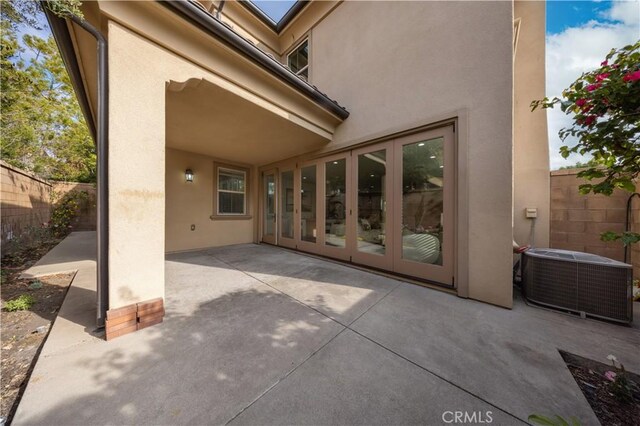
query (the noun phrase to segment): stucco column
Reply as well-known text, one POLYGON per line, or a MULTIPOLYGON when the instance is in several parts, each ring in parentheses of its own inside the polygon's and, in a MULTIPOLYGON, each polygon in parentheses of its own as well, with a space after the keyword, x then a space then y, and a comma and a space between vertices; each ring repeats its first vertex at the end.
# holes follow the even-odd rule
POLYGON ((116 308, 164 296, 165 170, 165 84, 154 76, 153 69, 156 65, 152 59, 145 56, 145 52, 132 48, 127 41, 126 31, 109 21, 109 112, 110 116, 109 189, 109 268, 110 272, 109 295, 109 309, 116 308))
POLYGON ((515 57, 514 72, 514 238, 520 245, 531 244, 531 233, 532 219, 526 219, 525 208, 537 208, 534 243, 538 247, 549 247, 550 193, 549 156, 546 110, 539 109, 532 113, 530 105, 533 100, 542 99, 545 95, 545 1, 515 1, 514 6, 514 18, 519 19, 519 29, 515 57))

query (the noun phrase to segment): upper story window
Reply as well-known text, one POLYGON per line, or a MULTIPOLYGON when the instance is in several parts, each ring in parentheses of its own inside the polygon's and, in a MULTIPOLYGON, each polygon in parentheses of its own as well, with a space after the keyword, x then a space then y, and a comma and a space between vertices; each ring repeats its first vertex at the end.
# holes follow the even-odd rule
POLYGON ((309 64, 308 60, 309 56, 309 48, 308 39, 305 40, 295 48, 292 51, 288 56, 288 65, 289 69, 299 76, 308 81, 308 74, 309 64))

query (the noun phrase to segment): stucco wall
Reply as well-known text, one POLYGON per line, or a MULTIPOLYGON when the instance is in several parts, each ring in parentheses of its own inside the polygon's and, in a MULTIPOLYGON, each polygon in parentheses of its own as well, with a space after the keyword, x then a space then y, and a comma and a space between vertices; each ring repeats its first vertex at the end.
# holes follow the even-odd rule
POLYGON ((549 156, 546 111, 540 109, 532 113, 530 105, 533 100, 542 99, 545 95, 545 1, 515 1, 514 6, 514 17, 519 20, 519 30, 514 62, 514 177, 513 181, 514 203, 514 239, 519 245, 534 244, 539 247, 548 247, 549 241, 550 202, 549 187, 549 156), (527 219, 525 215, 526 208, 537 208, 537 216, 535 223, 535 234, 531 240, 531 219, 527 219))
POLYGON ((0 194, 1 212, 1 233, 2 243, 17 238, 30 227, 42 227, 42 224, 49 221, 50 213, 50 205, 52 184, 32 174, 0 161, 0 170, 1 190, 0 194))
POLYGON ((311 31, 311 82, 346 106, 352 114, 337 130, 328 150, 446 118, 465 116, 457 130, 459 179, 458 186, 458 266, 468 266, 466 273, 460 270, 456 279, 462 295, 505 306, 512 305, 511 260, 512 217, 512 37, 512 4, 508 2, 343 2, 311 31))
MULTIPOLYGON (((623 246, 621 242, 603 242, 600 238, 600 234, 607 231, 622 232, 625 226, 626 204, 630 193, 618 189, 610 196, 592 194, 580 195, 578 186, 586 181, 575 177, 581 169, 570 169, 551 172, 551 224, 550 247, 587 252, 622 261, 623 257, 623 246)), ((640 226, 640 219, 636 211, 636 227, 640 226)), ((638 262, 636 270, 640 267, 638 262)))
POLYGON ((248 190, 249 213, 253 215, 251 219, 235 220, 211 220, 210 216, 213 212, 214 180, 214 158, 173 149, 166 149, 166 223, 165 248, 167 252, 253 242, 254 220, 256 214, 255 195, 257 191, 255 175, 255 169, 250 170, 250 180, 248 190), (185 182, 185 171, 189 167, 194 173, 194 182, 185 182), (191 225, 195 225, 195 230, 191 231, 191 225))

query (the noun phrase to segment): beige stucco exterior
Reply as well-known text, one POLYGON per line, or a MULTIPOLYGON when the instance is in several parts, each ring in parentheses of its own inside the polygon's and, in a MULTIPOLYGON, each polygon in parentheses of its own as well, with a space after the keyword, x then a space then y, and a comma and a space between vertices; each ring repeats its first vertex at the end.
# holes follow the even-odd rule
MULTIPOLYGON (((310 82, 348 108, 351 116, 343 121, 271 74, 155 2, 100 2, 98 11, 95 4, 86 6, 87 16, 105 31, 109 41, 110 127, 109 179, 110 225, 109 235, 110 309, 164 296, 164 252, 261 241, 259 190, 261 171, 278 164, 289 164, 445 123, 455 124, 455 281, 457 294, 502 306, 512 307, 511 246, 513 227, 518 237, 527 224, 517 210, 535 203, 539 210, 538 230, 542 244, 548 205, 548 161, 546 147, 546 124, 540 115, 535 123, 524 117, 522 97, 537 96, 544 84, 543 37, 538 40, 540 24, 544 30, 544 5, 515 6, 523 21, 531 20, 535 25, 521 33, 519 52, 531 48, 513 61, 513 29, 514 5, 510 2, 313 2, 278 35, 238 5, 230 2, 223 17, 236 31, 282 61, 290 48, 308 35, 310 44, 310 82), (249 170, 248 217, 234 220, 213 220, 214 162, 233 164, 249 170), (520 87, 513 71, 542 77, 542 86, 520 87), (514 172, 514 161, 527 155, 531 164, 514 172), (188 167, 195 172, 194 182, 185 182, 184 172, 188 167)), ((91 101, 95 104, 95 65, 90 38, 74 27, 75 43, 91 101)))
POLYGON ((532 101, 544 98, 545 94, 545 1, 515 1, 514 6, 514 15, 518 24, 516 48, 514 59, 514 176, 513 180, 514 192, 514 239, 519 245, 532 244, 538 247, 549 247, 550 221, 550 199, 549 158, 546 111, 539 109, 532 113, 530 105, 532 101), (537 208, 537 217, 534 223, 524 215, 527 208, 537 208))

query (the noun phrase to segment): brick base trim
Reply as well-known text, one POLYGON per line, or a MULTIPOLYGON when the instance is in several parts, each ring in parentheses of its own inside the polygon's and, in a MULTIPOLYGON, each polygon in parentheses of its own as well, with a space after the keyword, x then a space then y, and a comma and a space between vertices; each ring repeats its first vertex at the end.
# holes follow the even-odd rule
POLYGON ((108 341, 120 336, 157 324, 162 323, 165 312, 162 297, 150 300, 107 311, 105 328, 106 340, 108 341))

